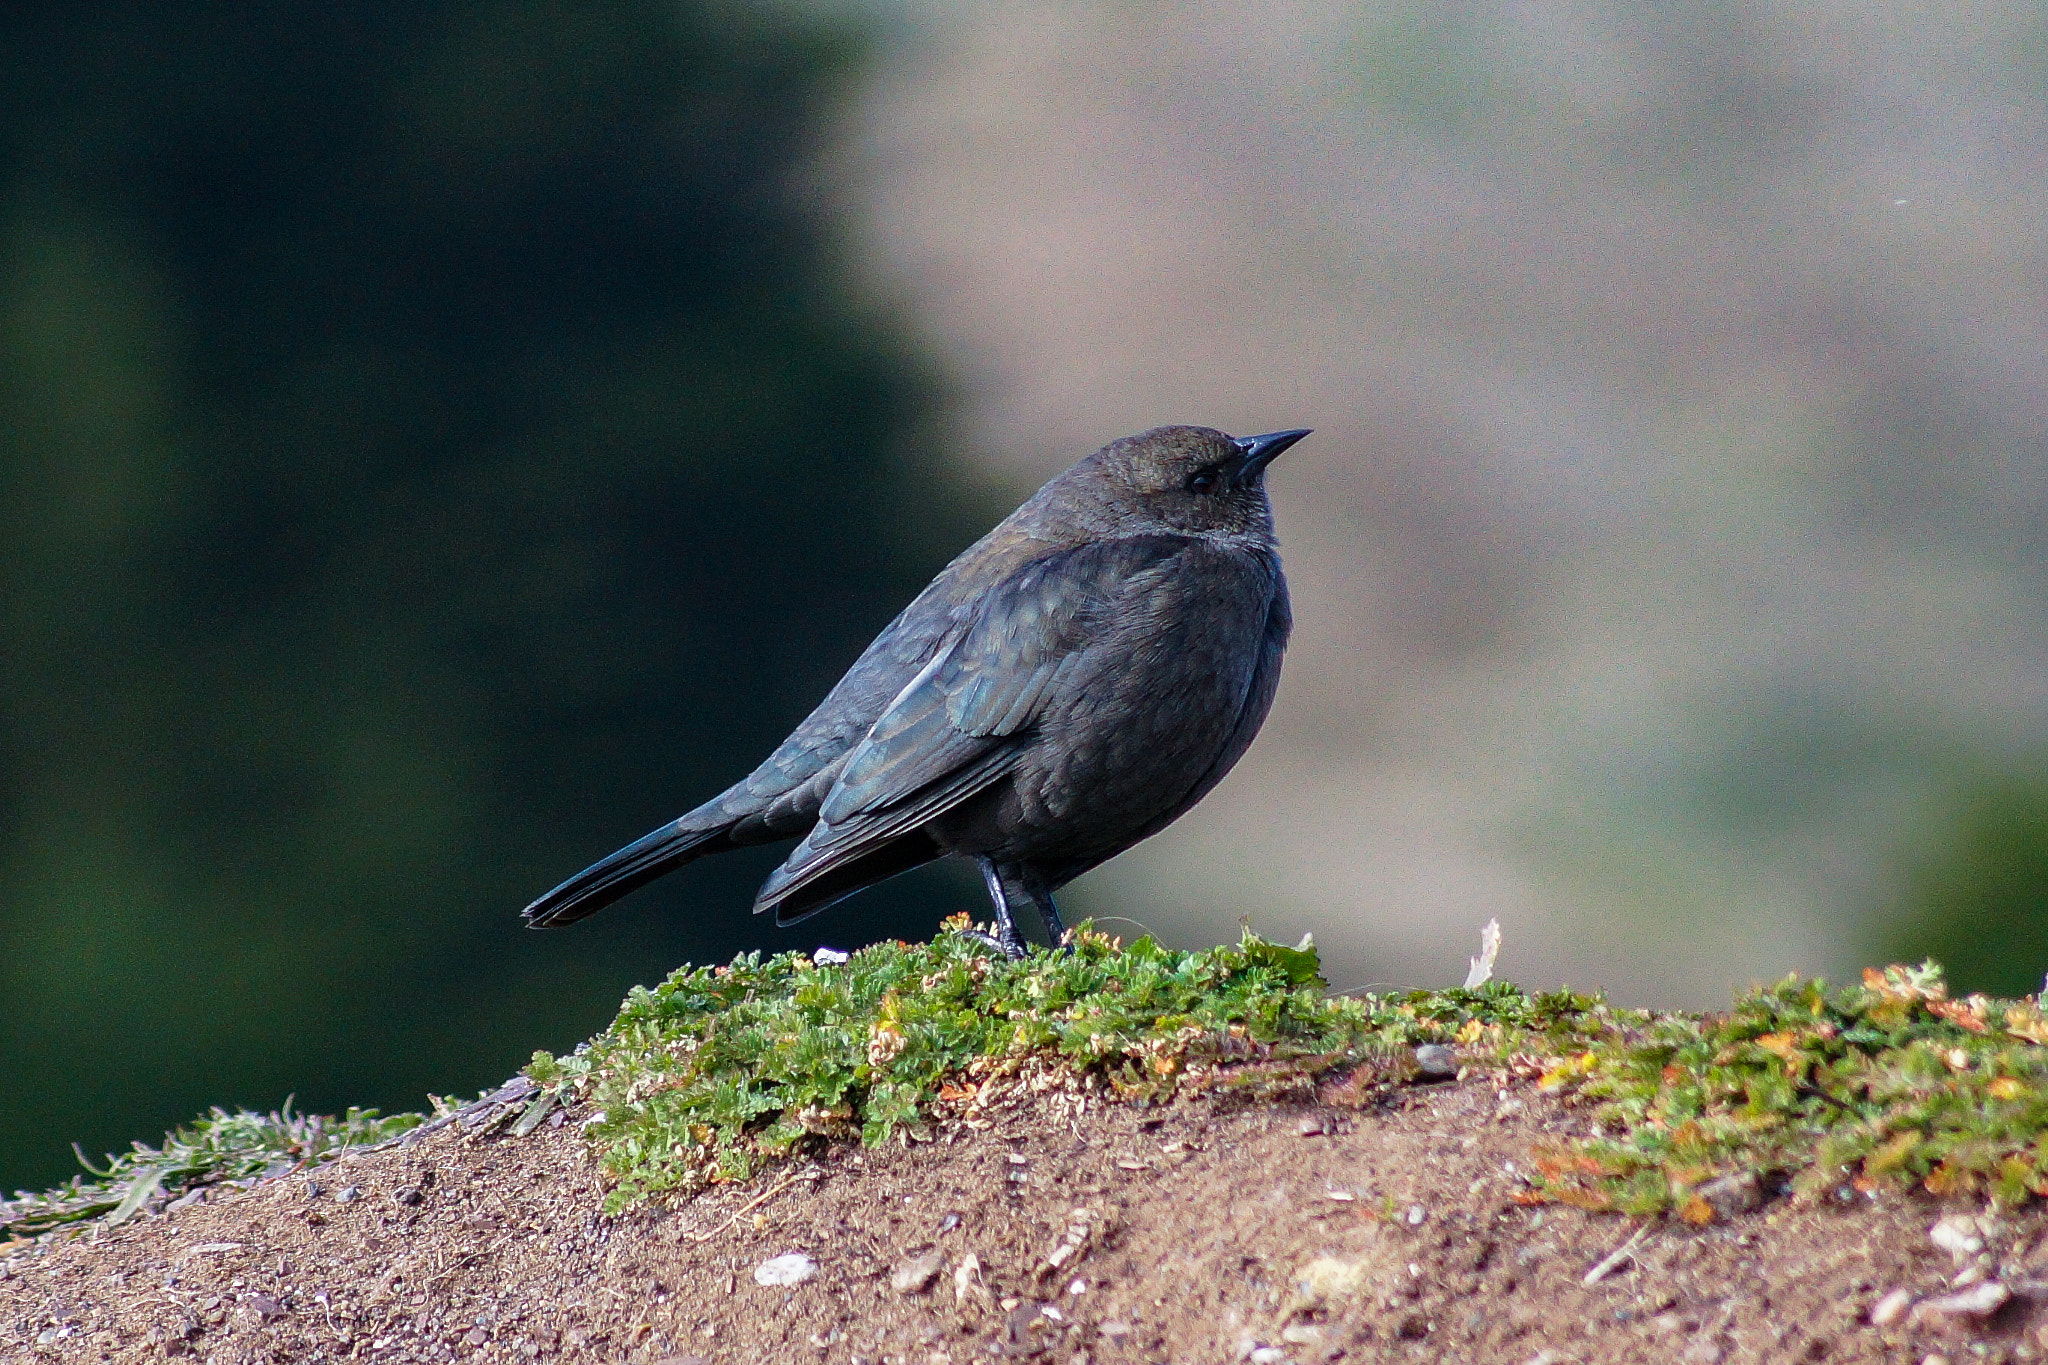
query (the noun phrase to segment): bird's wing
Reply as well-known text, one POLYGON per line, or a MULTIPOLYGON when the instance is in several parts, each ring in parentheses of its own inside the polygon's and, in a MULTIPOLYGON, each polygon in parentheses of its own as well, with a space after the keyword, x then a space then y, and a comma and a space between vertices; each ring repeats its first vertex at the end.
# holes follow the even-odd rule
POLYGON ((800 887, 951 810, 1004 776, 1048 701, 1056 697, 1103 634, 1112 604, 1167 574, 1186 542, 1164 535, 1092 543, 1033 560, 983 594, 963 627, 894 698, 851 753, 819 810, 818 823, 764 887, 757 909, 773 908, 800 887))
POLYGON ((1093 543, 1031 562, 983 595, 965 631, 904 687, 854 750, 819 812, 821 825, 838 826, 915 801, 979 765, 978 758, 992 750, 1012 750, 1099 634, 1107 607, 1182 551, 1182 543, 1166 536, 1093 543))

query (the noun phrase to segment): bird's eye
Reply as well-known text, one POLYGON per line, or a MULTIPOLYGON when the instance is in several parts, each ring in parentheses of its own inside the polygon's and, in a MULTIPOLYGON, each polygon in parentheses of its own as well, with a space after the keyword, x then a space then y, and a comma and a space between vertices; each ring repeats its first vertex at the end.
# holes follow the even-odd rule
POLYGON ((1212 469, 1205 469, 1195 473, 1188 478, 1185 485, 1187 491, 1201 496, 1214 492, 1220 480, 1218 472, 1212 469))

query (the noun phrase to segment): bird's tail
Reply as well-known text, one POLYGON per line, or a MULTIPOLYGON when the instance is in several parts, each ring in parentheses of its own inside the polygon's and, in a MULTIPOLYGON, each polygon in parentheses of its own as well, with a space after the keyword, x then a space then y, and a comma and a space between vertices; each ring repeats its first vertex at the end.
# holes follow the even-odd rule
POLYGON ((652 832, 586 868, 532 902, 522 913, 530 928, 550 928, 570 924, 588 916, 672 870, 718 848, 727 832, 726 826, 703 827, 686 816, 652 832))

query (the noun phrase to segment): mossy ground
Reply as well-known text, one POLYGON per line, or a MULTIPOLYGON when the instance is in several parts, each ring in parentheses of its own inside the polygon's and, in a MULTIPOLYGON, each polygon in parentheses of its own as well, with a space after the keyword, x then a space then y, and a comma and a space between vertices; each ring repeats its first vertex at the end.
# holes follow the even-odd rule
POLYGON ((741 1178, 801 1145, 854 1137, 873 1145, 946 1112, 970 1111, 978 1086, 1028 1067, 1047 1066, 1141 1102, 1217 1088, 1249 1096, 1312 1092, 1323 1079, 1344 1072, 1355 1095, 1412 1073, 1411 1047, 1424 1042, 1457 1043, 1494 1060, 1517 1048, 1583 1046, 1609 1028, 1599 1002, 1567 994, 1530 996, 1503 982, 1450 991, 1332 997, 1325 993, 1312 944, 1291 948, 1247 934, 1236 944, 1192 952, 1167 949, 1148 937, 1126 946, 1084 926, 1063 951, 1010 962, 957 931, 924 944, 884 943, 830 963, 799 955, 743 956, 725 967, 685 967, 654 990, 635 989, 611 1029, 568 1058, 537 1054, 528 1074, 552 1092, 569 1091, 595 1111, 587 1129, 615 1186, 612 1205, 741 1178))
POLYGON ((1831 990, 1825 982, 1791 977, 1743 997, 1729 1014, 1706 1017, 1638 1015, 1547 1073, 1544 1082, 1593 1100, 1608 1136, 1549 1152, 1541 1165, 1547 1195, 1587 1208, 1652 1213, 1675 1210, 1691 1221, 1710 1221, 1714 1212, 1695 1191, 1717 1175, 1747 1172, 1787 1182, 1796 1197, 1918 1183, 1934 1194, 1982 1195, 2007 1208, 2048 1193, 2048 1027, 2040 999, 1949 998, 1938 966, 1867 970, 1859 984, 1831 990))
MULTIPOLYGON (((2048 1192, 2048 1019, 2039 1000, 1948 999, 1938 968, 1890 967, 1844 989, 1794 977, 1747 995, 1725 1016, 1668 1015, 1626 1010, 1569 991, 1533 995, 1501 981, 1457 990, 1329 996, 1311 944, 1289 948, 1246 933, 1239 943, 1190 953, 1143 939, 1125 946, 1084 926, 1067 951, 1008 962, 957 932, 925 944, 883 943, 831 962, 789 953, 679 970, 658 988, 634 990, 611 1028, 567 1057, 537 1054, 527 1073, 544 1088, 524 1126, 571 1102, 610 1182, 609 1208, 742 1179, 797 1150, 849 1139, 872 1145, 946 1121, 972 1122, 979 1093, 1027 1070, 1150 1104, 1202 1092, 1254 1099, 1293 1094, 1360 1106, 1413 1077, 1416 1044, 1452 1044, 1463 1066, 1529 1081, 1594 1104, 1602 1135, 1543 1151, 1527 1199, 1703 1221, 1715 1216, 1697 1190, 1716 1176, 1749 1171, 1804 1198, 1837 1188, 1911 1184, 2013 1204, 2048 1192)), ((0 1230, 28 1236, 102 1217, 120 1220, 202 1184, 259 1179, 396 1137, 423 1118, 353 1110, 341 1120, 295 1115, 288 1108, 269 1115, 215 1113, 51 1191, 0 1204, 0 1230)))

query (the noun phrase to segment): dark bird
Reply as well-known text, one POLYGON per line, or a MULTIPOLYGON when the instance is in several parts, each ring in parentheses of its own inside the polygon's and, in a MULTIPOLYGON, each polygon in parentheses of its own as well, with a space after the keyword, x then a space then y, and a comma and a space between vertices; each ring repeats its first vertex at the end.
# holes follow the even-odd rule
POLYGON ((738 847, 801 837, 790 856, 765 882, 753 908, 789 925, 880 881, 949 854, 974 859, 994 904, 998 945, 1013 957, 1024 952, 1013 918, 1023 904, 1035 905, 1051 944, 1064 934, 1052 893, 1071 880, 1162 829, 1207 794, 1247 750, 1272 700, 1292 619, 1263 478, 1270 461, 1309 433, 1306 429, 1235 438, 1205 427, 1167 426, 1115 441, 1058 476, 950 565, 876 638, 817 708, 752 774, 708 802, 589 867, 534 901, 523 913, 533 928, 571 924, 695 858, 738 847))

